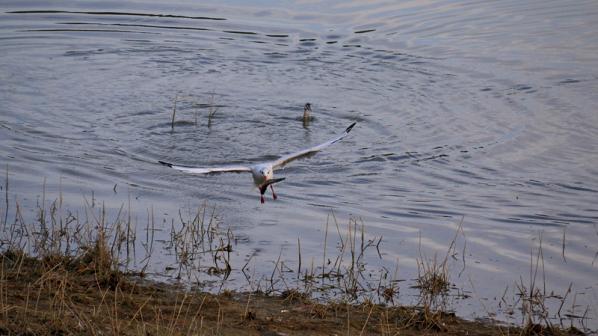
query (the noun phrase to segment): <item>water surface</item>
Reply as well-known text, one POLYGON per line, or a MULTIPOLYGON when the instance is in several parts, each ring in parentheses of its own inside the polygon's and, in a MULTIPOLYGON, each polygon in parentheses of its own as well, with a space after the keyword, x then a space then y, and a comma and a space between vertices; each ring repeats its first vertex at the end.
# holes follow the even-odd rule
MULTIPOLYGON (((50 199, 61 193, 68 204, 80 205, 84 196, 104 201, 111 210, 130 200, 140 222, 152 206, 167 226, 180 212, 207 202, 215 206, 223 222, 243 238, 234 249, 241 266, 253 255, 256 272, 269 273, 278 255, 294 260, 299 237, 304 254, 318 257, 322 250, 324 224, 332 210, 343 224, 351 217, 363 219, 370 237, 384 237, 383 260, 372 257, 371 263, 393 268, 398 259, 400 279, 412 279, 417 275, 415 260, 422 249, 429 256, 446 251, 461 221, 465 234, 467 267, 451 279, 473 297, 457 304, 456 310, 466 317, 484 317, 482 306, 494 311, 506 287, 512 291, 520 276, 529 276, 531 249, 543 241, 547 286, 563 294, 571 282, 581 307, 590 306, 590 324, 596 325, 598 304, 597 283, 598 163, 598 7, 595 2, 509 1, 486 3, 441 1, 385 3, 294 1, 287 2, 221 3, 100 2, 4 2, 0 7, 0 151, 3 169, 8 168, 11 208, 19 201, 33 218, 44 183, 50 199), (356 120, 358 124, 346 139, 312 158, 294 163, 278 174, 287 178, 276 187, 280 199, 262 204, 249 176, 241 174, 205 176, 186 175, 158 165, 157 160, 203 166, 264 161, 329 139, 356 120), (315 118, 307 127, 300 120, 304 103, 311 102, 315 118), (209 104, 219 106, 214 118, 207 120, 209 104), (171 120, 175 96, 178 101, 174 131, 171 120)), ((160 273, 172 260, 166 255, 156 258, 153 272, 160 273)), ((243 287, 244 278, 232 276, 232 286, 243 287)), ((409 288, 398 301, 410 302, 409 288)))

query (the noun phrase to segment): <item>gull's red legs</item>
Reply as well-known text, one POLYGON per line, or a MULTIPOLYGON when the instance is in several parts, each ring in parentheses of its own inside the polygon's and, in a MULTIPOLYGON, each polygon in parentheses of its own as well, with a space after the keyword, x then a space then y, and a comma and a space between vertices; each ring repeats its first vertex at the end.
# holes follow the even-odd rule
POLYGON ((275 199, 276 201, 277 197, 272 184, 280 182, 286 179, 284 178, 279 178, 275 179, 272 179, 266 180, 263 184, 259 185, 260 194, 260 201, 262 204, 265 203, 265 199, 264 195, 267 190, 268 186, 270 186, 272 193, 274 201, 275 199))

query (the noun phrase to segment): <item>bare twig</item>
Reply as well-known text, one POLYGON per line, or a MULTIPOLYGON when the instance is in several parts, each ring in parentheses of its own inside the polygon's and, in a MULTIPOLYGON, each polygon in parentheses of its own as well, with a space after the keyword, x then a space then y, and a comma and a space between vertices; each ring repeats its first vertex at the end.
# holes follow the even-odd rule
POLYGON ((178 94, 176 94, 175 97, 173 104, 172 118, 171 125, 171 131, 174 131, 175 121, 176 111, 178 96, 178 94))

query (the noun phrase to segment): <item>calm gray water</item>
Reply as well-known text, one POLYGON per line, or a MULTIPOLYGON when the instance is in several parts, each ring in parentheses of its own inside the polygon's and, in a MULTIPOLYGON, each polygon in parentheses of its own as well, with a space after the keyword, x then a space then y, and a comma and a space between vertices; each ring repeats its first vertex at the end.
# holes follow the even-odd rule
MULTIPOLYGON (((589 306, 587 324, 598 326, 598 228, 598 4, 594 1, 521 1, 479 2, 427 1, 383 2, 258 1, 248 6, 245 2, 145 2, 3 1, 0 6, 0 167, 8 169, 11 219, 16 201, 33 217, 45 182, 49 200, 61 191, 66 203, 79 207, 85 197, 102 201, 113 211, 131 198, 136 218, 143 222, 152 207, 166 228, 182 209, 192 209, 207 201, 240 238, 235 250, 235 272, 250 258, 255 273, 271 274, 276 258, 295 260, 299 237, 304 258, 321 258, 324 226, 332 210, 344 227, 351 217, 362 219, 369 237, 383 237, 383 260, 373 255, 369 263, 393 269, 398 262, 400 279, 414 279, 419 250, 428 256, 445 253, 461 220, 465 234, 459 242, 466 250, 466 270, 453 274, 452 281, 472 297, 454 305, 465 317, 484 317, 498 309, 503 292, 514 292, 515 282, 529 277, 531 251, 542 238, 547 288, 563 295, 571 282, 580 314, 589 306), (349 137, 310 159, 296 162, 277 174, 287 179, 276 187, 280 199, 262 204, 248 174, 191 176, 157 165, 157 160, 204 166, 262 161, 328 140, 354 121, 358 123, 349 137), (306 128, 299 119, 306 101, 312 103, 315 120, 306 128), (209 124, 207 115, 211 99, 220 107, 209 124), (178 95, 176 125, 171 131, 173 101, 178 95)), ((152 270, 158 274, 173 260, 166 254, 153 256, 152 270)), ((230 286, 242 288, 247 280, 233 272, 230 286)), ((410 302, 409 288, 402 288, 399 301, 410 302)))

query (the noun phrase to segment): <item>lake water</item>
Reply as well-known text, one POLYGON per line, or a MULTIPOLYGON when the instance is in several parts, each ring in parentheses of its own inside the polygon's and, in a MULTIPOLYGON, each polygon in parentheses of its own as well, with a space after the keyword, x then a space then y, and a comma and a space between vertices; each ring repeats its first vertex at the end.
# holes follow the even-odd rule
MULTIPOLYGON (((78 208, 86 198, 103 202, 112 214, 131 200, 131 213, 138 223, 145 223, 148 209, 154 209, 163 236, 180 215, 205 203, 214 207, 223 226, 230 227, 237 237, 233 253, 233 272, 226 286, 246 290, 248 281, 238 272, 248 260, 254 276, 270 275, 277 259, 296 261, 299 238, 305 264, 321 259, 326 221, 333 212, 345 233, 350 219, 364 221, 367 238, 382 237, 382 260, 376 253, 366 258, 370 267, 398 268, 397 279, 402 279, 398 301, 406 304, 414 301, 408 284, 417 276, 417 257, 444 256, 460 224, 457 265, 464 256, 466 267, 452 271, 450 280, 471 297, 452 303, 459 315, 475 319, 498 311, 497 318, 509 321, 509 314, 501 311, 501 297, 507 291, 513 298, 517 282, 530 280, 530 252, 542 243, 546 289, 562 295, 572 286, 566 305, 572 315, 587 315, 586 324, 598 329, 598 107, 598 3, 594 1, 508 1, 492 2, 416 1, 383 2, 319 1, 193 2, 142 1, 3 1, 0 5, 0 163, 3 189, 8 170, 9 218, 13 218, 17 201, 27 217, 34 218, 44 187, 47 201, 61 194, 66 204, 78 208), (201 166, 259 162, 328 140, 356 120, 357 124, 348 137, 312 158, 296 162, 276 174, 287 179, 276 186, 279 199, 261 204, 249 174, 198 176, 181 173, 156 164, 158 160, 201 166), (300 120, 305 102, 312 103, 314 120, 306 126, 300 120), (219 107, 212 119, 207 118, 210 103, 219 107), (174 130, 170 125, 175 97, 177 101, 174 130)), ((160 275, 173 261, 169 253, 155 253, 149 271, 160 275)))

